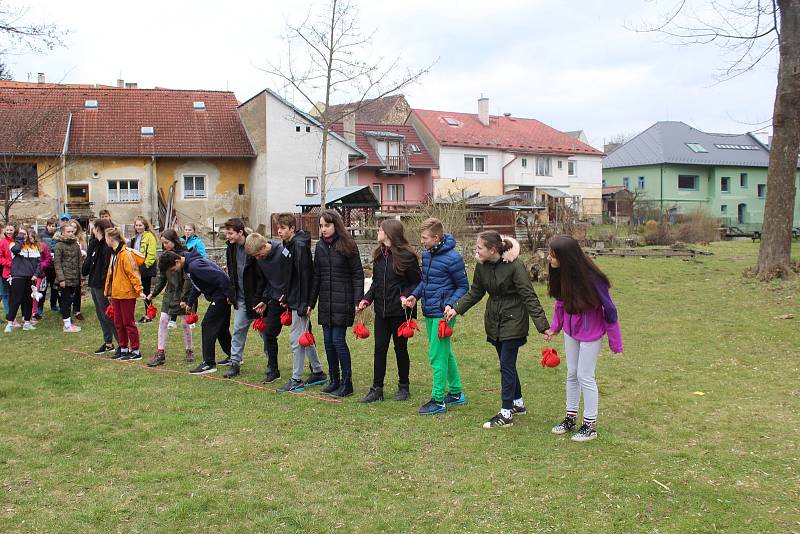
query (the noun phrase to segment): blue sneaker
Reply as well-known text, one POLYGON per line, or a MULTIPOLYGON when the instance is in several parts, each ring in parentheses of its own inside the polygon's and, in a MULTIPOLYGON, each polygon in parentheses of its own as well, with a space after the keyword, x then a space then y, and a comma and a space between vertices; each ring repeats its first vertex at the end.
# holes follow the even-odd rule
POLYGON ((443 402, 439 402, 432 398, 428 403, 419 408, 418 413, 421 415, 434 415, 439 413, 443 413, 447 411, 447 405, 443 402))
POLYGON ((285 385, 280 387, 276 391, 280 393, 295 392, 300 392, 304 391, 304 384, 302 380, 290 379, 285 385))
POLYGON ((328 378, 324 372, 321 371, 317 373, 312 373, 305 381, 305 386, 313 386, 323 384, 327 382, 328 378))
POLYGON ((463 392, 457 394, 449 394, 451 393, 446 394, 444 398, 444 402, 447 406, 451 406, 460 405, 466 404, 466 398, 463 392))

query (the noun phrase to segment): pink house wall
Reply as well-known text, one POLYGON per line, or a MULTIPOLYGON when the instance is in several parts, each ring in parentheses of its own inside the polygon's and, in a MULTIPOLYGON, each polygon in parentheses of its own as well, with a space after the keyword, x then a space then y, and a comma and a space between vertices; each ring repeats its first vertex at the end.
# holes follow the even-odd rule
POLYGON ((381 204, 388 206, 395 204, 403 205, 414 204, 424 201, 427 195, 432 192, 431 185, 431 169, 414 169, 415 174, 410 176, 398 175, 382 175, 378 174, 378 169, 361 167, 358 173, 358 184, 370 186, 380 183, 382 186, 382 195, 381 204), (388 184, 401 184, 405 185, 405 201, 399 202, 392 202, 388 201, 388 184))

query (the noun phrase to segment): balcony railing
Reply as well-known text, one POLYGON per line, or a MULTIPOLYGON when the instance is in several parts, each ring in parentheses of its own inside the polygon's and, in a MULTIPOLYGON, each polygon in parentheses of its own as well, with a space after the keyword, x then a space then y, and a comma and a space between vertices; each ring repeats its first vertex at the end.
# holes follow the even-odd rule
POLYGON ((65 205, 65 211, 73 216, 90 215, 92 211, 92 207, 94 206, 94 202, 67 202, 65 205))
POLYGON ((384 156, 385 164, 383 171, 385 173, 408 173, 409 171, 408 160, 407 156, 384 156))

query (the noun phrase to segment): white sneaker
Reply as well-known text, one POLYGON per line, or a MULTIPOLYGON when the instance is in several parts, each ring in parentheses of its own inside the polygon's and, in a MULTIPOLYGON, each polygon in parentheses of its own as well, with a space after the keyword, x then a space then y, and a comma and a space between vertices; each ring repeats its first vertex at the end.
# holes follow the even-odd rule
POLYGON ((64 326, 63 328, 63 332, 68 333, 76 333, 81 331, 81 327, 73 324, 74 325, 72 325, 68 327, 64 326))
POLYGON ((36 328, 33 324, 29 323, 24 323, 23 327, 23 331, 31 331, 36 330, 36 328))
POLYGON ((592 440, 597 438, 597 434, 594 423, 583 423, 578 432, 571 437, 571 441, 582 442, 592 440))
POLYGON ((13 324, 11 323, 7 323, 4 329, 4 333, 12 333, 14 329, 13 324))
POLYGON ((169 321, 168 324, 168 329, 175 329, 177 326, 175 321, 169 321))

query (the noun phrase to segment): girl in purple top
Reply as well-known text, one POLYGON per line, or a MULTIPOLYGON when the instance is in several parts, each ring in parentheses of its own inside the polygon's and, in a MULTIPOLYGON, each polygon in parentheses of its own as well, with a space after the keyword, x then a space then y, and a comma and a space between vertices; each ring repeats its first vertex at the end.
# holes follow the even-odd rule
POLYGON ((583 251, 576 240, 568 236, 557 236, 550 241, 547 259, 550 265, 548 294, 556 299, 551 329, 545 331, 545 340, 549 340, 560 331, 564 331, 567 366, 566 391, 566 418, 551 430, 556 434, 563 434, 575 428, 579 402, 582 393, 584 401, 583 424, 572 437, 573 441, 588 441, 597 437, 596 422, 598 407, 598 390, 594 375, 603 337, 607 335, 611 352, 622 353, 623 347, 616 307, 609 293, 610 283, 607 277, 583 251))

